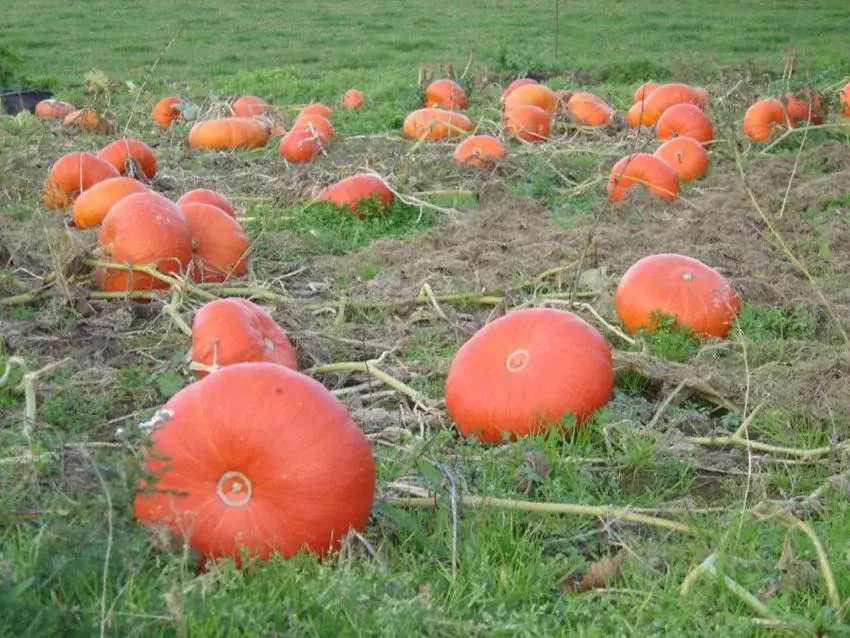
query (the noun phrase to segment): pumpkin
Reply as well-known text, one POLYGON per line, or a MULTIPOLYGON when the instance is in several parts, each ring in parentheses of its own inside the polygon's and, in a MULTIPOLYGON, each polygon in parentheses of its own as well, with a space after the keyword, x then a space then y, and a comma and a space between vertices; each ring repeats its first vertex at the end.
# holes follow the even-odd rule
POLYGON ((291 369, 271 363, 243 363, 227 367, 181 390, 160 409, 145 458, 145 470, 155 478, 150 483, 143 481, 134 500, 135 517, 141 524, 167 528, 181 537, 206 560, 227 557, 240 566, 244 552, 262 561, 277 553, 286 559, 302 551, 324 557, 337 550, 350 529, 363 531, 374 503, 375 463, 365 436, 352 420, 346 407, 317 381, 291 369))
POLYGON ((686 103, 700 105, 701 101, 700 95, 689 85, 677 83, 661 85, 648 94, 644 100, 644 121, 649 125, 654 125, 668 108, 677 104, 686 103))
POLYGON ((613 114, 613 108, 599 97, 590 93, 582 92, 573 95, 567 105, 567 108, 574 120, 582 124, 590 126, 601 126, 608 124, 613 114))
POLYGON ((393 194, 385 182, 378 176, 366 174, 359 174, 344 179, 329 186, 323 190, 314 199, 318 201, 328 201, 332 203, 338 208, 347 210, 362 217, 359 213, 359 205, 361 201, 377 198, 381 207, 387 207, 393 200, 393 194))
POLYGON ((364 97, 361 91, 357 89, 349 89, 344 95, 342 101, 343 107, 347 109, 357 109, 362 107, 364 103, 364 97))
POLYGON ((450 110, 465 110, 468 106, 468 101, 461 86, 450 79, 438 79, 429 84, 425 91, 424 102, 424 107, 438 107, 450 110))
POLYGON ((800 122, 808 122, 815 125, 821 124, 829 111, 829 105, 818 92, 813 92, 808 89, 804 89, 796 92, 789 92, 785 94, 785 109, 792 126, 796 126, 800 122))
POLYGON ((661 140, 667 140, 674 136, 689 137, 694 139, 703 144, 707 144, 713 140, 714 132, 712 122, 702 110, 694 104, 682 103, 667 108, 656 123, 656 139, 661 140))
POLYGON ((658 83, 652 82, 650 81, 643 84, 635 91, 633 99, 633 103, 641 102, 653 91, 660 86, 658 83))
POLYGON ((51 99, 45 99, 37 103, 35 109, 35 114, 38 118, 45 119, 63 119, 76 109, 72 104, 51 99))
POLYGON ((321 103, 311 103, 301 109, 296 119, 299 119, 305 116, 312 115, 317 115, 322 117, 328 119, 334 114, 331 108, 321 103))
POLYGON ((278 147, 278 155, 283 159, 291 163, 296 163, 309 162, 317 155, 321 148, 321 139, 319 135, 304 129, 292 130, 284 136, 281 140, 278 147))
POLYGON ((496 162, 506 157, 506 150, 499 140, 489 135, 476 135, 468 138, 459 144, 454 152, 453 159, 457 163, 481 169, 488 169, 496 162))
POLYGON ((530 142, 540 142, 548 139, 550 130, 550 118, 546 111, 534 105, 519 105, 508 112, 505 118, 505 127, 508 133, 522 140, 530 142))
POLYGON ((267 102, 257 96, 242 96, 234 102, 232 109, 234 117, 256 117, 264 115, 266 113, 268 106, 267 102))
POLYGON ((305 130, 313 134, 317 134, 324 146, 335 138, 336 134, 333 126, 329 120, 324 116, 314 113, 309 113, 300 116, 293 125, 291 131, 300 130, 305 130))
POLYGON ((112 165, 91 153, 83 152, 64 155, 53 165, 43 187, 43 204, 46 209, 60 209, 70 206, 79 194, 101 181, 121 175, 112 165))
POLYGON ((266 145, 270 136, 268 129, 260 122, 252 118, 229 117, 218 119, 200 121, 193 125, 189 133, 188 140, 189 146, 196 149, 209 149, 220 150, 241 148, 246 149, 260 148, 266 145))
MULTIPOLYGON (((186 216, 177 205, 161 195, 149 191, 129 195, 121 199, 111 208, 103 221, 97 240, 104 260, 119 264, 142 265, 154 266, 160 272, 166 274, 178 274, 187 271, 192 253, 192 240, 186 216)), ((124 270, 98 268, 96 272, 97 285, 103 290, 112 292, 149 290, 169 288, 169 284, 144 273, 124 270)))
POLYGON ((64 119, 64 124, 79 128, 83 131, 98 134, 108 134, 112 129, 112 124, 100 116, 94 109, 88 108, 78 110, 73 111, 66 115, 64 119))
POLYGON ((107 179, 96 184, 82 193, 74 203, 71 215, 73 223, 79 228, 90 228, 100 225, 113 205, 128 195, 149 191, 143 183, 128 177, 120 176, 107 179))
POLYGON ((628 111, 626 117, 626 122, 629 128, 638 128, 644 126, 649 126, 649 125, 645 117, 645 106, 643 101, 638 101, 633 104, 628 111))
POLYGON ((683 183, 699 178, 707 172, 709 163, 708 154, 702 144, 690 137, 678 137, 667 141, 656 150, 654 154, 669 164, 676 172, 683 183))
POLYGON ((483 442, 498 443, 505 437, 514 440, 520 436, 542 433, 554 427, 567 414, 574 415, 579 426, 596 410, 606 404, 611 396, 614 378, 610 348, 596 329, 572 313, 560 310, 536 308, 516 311, 500 318, 482 328, 460 348, 450 365, 445 387, 446 408, 461 433, 466 437, 475 436, 483 442))
POLYGON ((473 124, 465 114, 433 108, 423 108, 408 114, 403 123, 403 135, 409 139, 428 141, 436 141, 441 139, 462 137, 465 133, 473 130, 473 124))
POLYGON ((154 124, 162 129, 166 129, 170 127, 176 119, 180 117, 182 113, 182 101, 177 97, 171 96, 163 98, 157 102, 152 110, 151 117, 154 124))
POLYGON ((243 276, 247 270, 248 262, 249 242, 240 224, 231 216, 216 206, 202 203, 184 203, 180 207, 187 219, 192 239, 193 254, 191 275, 195 281, 203 283, 216 283, 243 276))
POLYGON ((217 207, 226 213, 230 216, 235 218, 235 212, 229 200, 221 193, 209 189, 199 188, 187 192, 176 201, 178 207, 191 203, 199 203, 212 205, 217 207))
POLYGON ((740 309, 740 300, 725 277, 712 268, 694 258, 677 254, 658 254, 645 257, 631 266, 623 276, 615 293, 615 311, 630 334, 642 329, 655 330, 658 326, 659 313, 674 317, 677 325, 686 327, 694 334, 724 338, 740 309))
POLYGON ((627 190, 638 184, 643 184, 653 194, 668 201, 673 201, 679 194, 679 180, 676 171, 663 159, 657 156, 646 153, 636 153, 622 158, 613 167, 609 178, 607 190, 609 198, 612 202, 621 201, 625 196, 627 190))
POLYGON ((696 95, 699 100, 698 106, 704 110, 707 108, 710 97, 709 93, 705 88, 701 87, 694 87, 694 91, 696 95))
POLYGON ((124 175, 128 173, 128 167, 132 177, 141 173, 150 180, 155 177, 157 170, 157 160, 151 148, 142 141, 134 139, 122 139, 111 143, 105 147, 98 153, 98 157, 105 160, 114 166, 120 174, 124 175))
POLYGON ((538 82, 531 78, 519 78, 512 81, 504 91, 500 99, 500 102, 504 103, 511 94, 517 89, 521 87, 534 84, 538 84, 538 82))
POLYGON ((783 125, 787 120, 785 109, 781 102, 774 98, 758 100, 746 111, 743 122, 744 133, 752 140, 756 142, 763 142, 769 140, 773 133, 775 127, 783 125))
POLYGON ((545 112, 550 119, 555 113, 558 103, 555 93, 545 85, 534 83, 536 84, 527 84, 516 89, 505 99, 504 108, 504 112, 509 115, 512 110, 520 106, 529 105, 537 106, 545 112))
POLYGON ((559 90, 555 91, 555 95, 557 102, 557 107, 556 111, 559 113, 565 113, 569 112, 567 106, 574 94, 572 91, 566 90, 559 90))
MULTIPOLYGON (((248 362, 267 362, 297 370, 297 360, 292 346, 285 332, 265 309, 248 300, 236 298, 225 298, 208 302, 195 313, 192 325, 192 361, 208 368, 213 368, 248 362)), ((194 373, 200 378, 207 376, 208 371, 198 367, 194 373)))
POLYGON ((839 100, 840 112, 842 116, 846 117, 850 117, 850 83, 849 83, 843 87, 839 93, 839 100))

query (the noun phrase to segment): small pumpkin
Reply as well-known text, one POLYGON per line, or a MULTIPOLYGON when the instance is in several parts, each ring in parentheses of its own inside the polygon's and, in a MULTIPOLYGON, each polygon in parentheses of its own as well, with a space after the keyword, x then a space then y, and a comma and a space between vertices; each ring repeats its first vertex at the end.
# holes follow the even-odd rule
POLYGON ((100 225, 113 205, 128 195, 149 191, 143 183, 128 177, 120 176, 110 178, 97 183, 90 188, 81 193, 74 203, 71 215, 73 223, 79 228, 90 228, 100 225))
POLYGON ((725 338, 732 323, 740 310, 740 300, 726 278, 714 269, 694 258, 683 255, 666 253, 647 256, 637 262, 623 275, 615 294, 615 311, 630 334, 642 329, 655 330, 658 326, 659 313, 674 317, 677 325, 684 326, 695 334, 725 338))
POLYGON ((668 201, 675 200, 679 193, 679 180, 676 171, 663 159, 657 156, 646 153, 636 153, 622 158, 613 167, 610 174, 607 190, 609 198, 612 202, 620 201, 625 197, 627 190, 638 184, 642 184, 653 194, 668 201))
POLYGON ((357 89, 352 88, 345 92, 342 100, 342 104, 344 108, 352 110, 361 108, 364 104, 364 97, 362 92, 357 89))
POLYGON ((63 102, 52 99, 45 99, 37 103, 35 109, 35 114, 38 118, 45 119, 63 119, 72 112, 76 110, 74 106, 67 102, 63 102))
POLYGON ((152 149, 142 141, 135 139, 122 139, 105 146, 97 156, 113 165, 120 174, 125 175, 129 173, 133 176, 143 175, 150 180, 155 177, 157 170, 157 161, 152 149))
POLYGON ((655 125, 663 113, 672 106, 684 103, 694 104, 698 106, 702 103, 701 97, 690 85, 678 83, 672 83, 659 86, 647 95, 644 101, 644 121, 649 125, 655 125))
POLYGON ((789 92, 785 94, 785 109, 792 126, 796 126, 800 122, 808 122, 815 125, 821 124, 826 117, 829 111, 829 103, 823 99, 820 93, 811 91, 810 89, 804 89, 796 92, 789 92))
POLYGON ((88 108, 73 111, 64 117, 64 124, 70 126, 84 130, 82 131, 98 134, 107 134, 111 132, 112 128, 112 124, 107 120, 100 116, 94 109, 88 108))
POLYGON ((484 326, 460 348, 450 365, 445 387, 446 408, 461 433, 466 437, 474 436, 486 443, 499 443, 506 437, 513 440, 520 436, 542 433, 554 427, 567 414, 573 414, 579 427, 594 411, 607 404, 612 392, 614 378, 610 348, 598 331, 576 315, 562 310, 536 308, 515 311, 484 326))
POLYGON ((324 557, 337 550, 350 529, 363 531, 374 503, 375 464, 368 442, 344 405, 316 380, 291 369, 271 363, 243 363, 227 367, 180 390, 158 413, 145 458, 145 470, 155 478, 149 483, 143 480, 134 501, 135 517, 141 524, 167 528, 207 559, 230 558, 239 566, 245 553, 262 561, 277 553, 286 559, 302 551, 324 557))
POLYGON ((46 209, 61 209, 70 206, 80 193, 90 188, 99 182, 120 175, 112 165, 91 153, 83 152, 66 154, 53 165, 43 186, 43 204, 46 209))
POLYGON ((787 119, 785 108, 779 100, 774 98, 766 98, 758 101, 748 108, 743 121, 743 131, 752 141, 761 142, 769 140, 775 128, 786 123, 787 119))
POLYGON ((545 85, 534 83, 536 84, 527 84, 516 89, 505 99, 504 108, 505 114, 509 115, 512 110, 520 106, 532 105, 542 109, 550 119, 553 115, 554 116, 558 103, 555 93, 545 85))
POLYGON ((161 129, 167 129, 182 115, 182 102, 180 98, 175 96, 169 96, 158 101, 152 110, 151 117, 154 124, 161 129))
POLYGON ((613 114, 613 108, 603 100, 594 94, 583 92, 574 94, 567 105, 567 108, 575 121, 588 126, 602 126, 609 123, 613 114))
POLYGON ((235 212, 230 202, 222 193, 209 189, 199 188, 187 192, 180 197, 176 202, 179 207, 191 203, 199 203, 212 205, 217 207, 226 213, 230 216, 235 218, 235 212))
POLYGON ((377 198, 382 208, 387 206, 393 201, 393 194, 384 180, 377 176, 368 174, 359 174, 344 179, 329 186, 323 190, 314 199, 318 201, 328 201, 332 203, 338 208, 346 210, 359 216, 359 205, 361 201, 377 198))
POLYGON ((249 242, 240 224, 231 216, 216 206, 202 203, 184 203, 180 207, 187 219, 192 240, 192 249, 193 253, 191 275, 195 281, 203 283, 216 283, 243 276, 247 271, 248 264, 249 242))
POLYGON ((452 110, 465 110, 468 106, 468 101, 462 87, 454 81, 446 78, 436 80, 429 84, 425 91, 424 102, 424 107, 437 107, 452 110))
POLYGON ((403 133, 406 138, 427 141, 435 141, 445 139, 462 137, 465 133, 473 130, 474 126, 467 116, 461 113, 434 108, 423 108, 408 114, 403 123, 403 133))
POLYGON ((457 163, 481 169, 487 169, 506 157, 506 150, 499 140, 489 135, 476 135, 468 138, 459 144, 454 152, 453 159, 457 163))
POLYGON ((333 110, 325 104, 319 103, 311 103, 302 108, 298 115, 297 119, 310 115, 317 115, 329 120, 333 114, 333 110))
POLYGON ((537 80, 530 78, 519 78, 512 81, 504 91, 500 99, 500 103, 504 103, 511 94, 517 89, 523 86, 538 84, 537 80))
POLYGON ((268 104, 264 99, 251 95, 241 97, 234 102, 232 109, 234 117, 258 117, 266 114, 268 108, 268 104))
POLYGON ((660 86, 658 83, 652 82, 650 81, 643 84, 635 91, 633 99, 633 103, 641 102, 653 91, 660 86))
POLYGON ((849 83, 843 87, 839 93, 839 100, 840 114, 844 117, 850 117, 850 83, 849 83))
POLYGON ((334 127, 326 117, 316 113, 309 113, 299 116, 293 125, 291 131, 302 130, 318 135, 323 145, 326 145, 335 138, 336 135, 334 127))
POLYGON ((195 375, 200 378, 207 376, 209 368, 217 368, 247 362, 264 362, 273 363, 297 370, 297 361, 292 345, 285 332, 264 308, 248 300, 236 298, 225 298, 208 302, 195 313, 192 325, 192 361, 201 365, 194 368, 195 375))
POLYGON ((709 157, 703 145, 691 137, 679 137, 668 140, 655 151, 655 155, 667 162, 676 172, 683 183, 699 178, 707 172, 709 163, 709 157))
POLYGON ((321 137, 308 130, 303 129, 291 130, 281 140, 278 147, 278 156, 291 163, 301 163, 311 161, 319 152, 321 148, 321 137))
POLYGON ((229 117, 217 119, 200 121, 193 125, 189 133, 188 140, 189 146, 196 149, 226 150, 231 149, 251 149, 260 148, 266 145, 271 134, 261 121, 251 118, 229 117))
POLYGON ((702 110, 694 104, 683 103, 672 106, 664 111, 656 125, 656 139, 661 140, 666 140, 675 136, 690 137, 705 145, 713 140, 714 132, 712 122, 702 110))

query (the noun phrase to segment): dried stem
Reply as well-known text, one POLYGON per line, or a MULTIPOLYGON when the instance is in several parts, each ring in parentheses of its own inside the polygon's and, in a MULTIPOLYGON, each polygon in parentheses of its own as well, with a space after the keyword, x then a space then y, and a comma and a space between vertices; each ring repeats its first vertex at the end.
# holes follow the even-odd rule
POLYGON ((729 577, 720 578, 714 564, 718 555, 714 553, 709 556, 699 565, 689 572, 679 589, 680 598, 686 597, 691 588, 702 575, 709 574, 723 584, 756 613, 763 618, 774 620, 778 620, 778 616, 769 610, 760 600, 729 577))

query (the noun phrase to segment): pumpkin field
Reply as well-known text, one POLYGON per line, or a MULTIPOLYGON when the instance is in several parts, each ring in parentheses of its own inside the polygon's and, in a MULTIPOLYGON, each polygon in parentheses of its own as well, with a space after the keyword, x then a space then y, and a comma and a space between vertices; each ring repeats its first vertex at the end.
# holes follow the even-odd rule
POLYGON ((3 8, 0 31, 0 92, 7 101, 38 89, 52 95, 14 113, 0 111, 0 636, 435 636, 850 636, 850 4, 820 0, 801 3, 561 2, 324 1, 309 3, 48 1, 3 8))

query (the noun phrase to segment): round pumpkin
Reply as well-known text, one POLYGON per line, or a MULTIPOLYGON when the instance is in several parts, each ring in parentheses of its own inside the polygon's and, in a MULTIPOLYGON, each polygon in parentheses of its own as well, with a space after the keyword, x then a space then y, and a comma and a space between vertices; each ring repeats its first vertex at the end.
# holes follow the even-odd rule
POLYGON ((633 103, 641 102, 653 91, 661 85, 652 81, 643 83, 635 92, 633 99, 633 103))
POLYGON ((278 147, 278 156, 291 163, 301 163, 311 161, 318 153, 321 147, 321 139, 319 135, 303 129, 289 131, 281 140, 278 147))
POLYGON ((424 107, 437 107, 452 110, 464 110, 469 106, 463 88, 451 79, 440 79, 432 82, 425 90, 424 103, 424 107))
POLYGON ((131 172, 137 175, 141 172, 150 180, 155 177, 157 170, 157 160, 151 148, 142 141, 135 139, 122 139, 111 143, 105 147, 98 153, 98 157, 105 160, 114 166, 120 174, 127 175, 129 166, 131 172))
POLYGON ((642 184, 653 194, 668 201, 675 200, 679 192, 679 180, 676 171, 663 159, 657 156, 646 153, 637 153, 622 158, 613 167, 609 178, 607 190, 609 198, 612 202, 621 201, 625 196, 627 190, 638 184, 642 184))
POLYGON ((512 81, 504 91, 500 99, 503 104, 511 94, 517 89, 523 86, 537 84, 537 80, 530 78, 519 78, 512 81))
POLYGON ((267 102, 261 98, 249 95, 241 97, 234 102, 232 109, 234 117, 256 117, 264 115, 268 108, 267 102))
POLYGON ((360 201, 377 199, 381 207, 387 207, 393 200, 393 194, 385 182, 380 177, 367 174, 361 174, 346 178, 329 186, 323 190, 315 197, 315 201, 329 201, 337 207, 361 216, 359 212, 360 201))
MULTIPOLYGON (((248 300, 236 298, 225 298, 208 302, 195 313, 192 325, 192 361, 208 368, 220 367, 247 362, 267 362, 297 370, 297 361, 292 345, 285 332, 264 308, 248 300)), ((195 373, 200 379, 208 375, 207 370, 196 369, 195 373)))
POLYGON ((816 125, 821 124, 829 112, 829 103, 823 99, 820 93, 811 91, 810 89, 804 89, 794 92, 789 92, 785 94, 785 100, 786 104, 785 109, 792 126, 796 126, 800 122, 807 122, 816 125))
POLYGON ((192 240, 193 255, 191 273, 195 281, 205 283, 216 283, 243 276, 247 270, 248 262, 249 242, 240 224, 231 216, 216 206, 202 203, 184 203, 180 207, 187 219, 192 240))
MULTIPOLYGON (((187 270, 192 256, 192 240, 186 216, 176 204, 156 193, 149 191, 126 196, 113 205, 104 219, 98 235, 98 242, 104 261, 127 265, 153 266, 163 274, 180 274, 187 270)), ((112 292, 136 291, 169 288, 168 284, 145 273, 116 269, 98 268, 96 272, 97 284, 102 290, 112 292)))
POLYGON ((291 131, 302 130, 318 135, 323 145, 326 145, 335 138, 336 134, 333 126, 327 118, 317 113, 309 113, 299 116, 293 125, 291 131))
POLYGON ((112 126, 110 122, 100 116, 94 109, 88 108, 73 111, 66 115, 64 119, 64 124, 75 127, 87 132, 98 134, 107 134, 112 131, 112 126))
POLYGON ((357 89, 349 89, 344 95, 342 101, 343 107, 347 109, 357 109, 362 107, 364 103, 364 97, 362 92, 357 89))
POLYGON ((615 310, 623 324, 630 333, 635 333, 641 329, 656 330, 659 324, 659 314, 674 317, 677 325, 685 327, 695 334, 725 338, 732 323, 740 310, 740 300, 725 277, 714 269, 694 258, 677 254, 658 254, 645 257, 631 266, 623 276, 615 293, 615 310))
POLYGON ((707 144, 713 140, 714 132, 712 122, 702 110, 694 104, 682 103, 667 108, 658 120, 656 127, 656 139, 661 140, 667 140, 674 136, 690 137, 703 144, 707 144))
POLYGON ((509 115, 512 110, 520 106, 531 105, 541 108, 550 119, 555 113, 558 103, 555 93, 545 85, 535 83, 518 87, 505 99, 504 108, 505 113, 509 115))
POLYGON ((573 414, 579 426, 596 410, 607 403, 611 395, 614 378, 610 348, 598 331, 576 315, 559 309, 521 309, 502 317, 482 328, 460 348, 450 365, 445 388, 446 407, 460 432, 466 437, 475 436, 483 442, 498 443, 506 437, 513 440, 520 436, 542 433, 556 426, 565 415, 573 414))
POLYGON ((53 165, 43 186, 43 204, 46 209, 60 209, 70 206, 79 194, 101 181, 121 175, 112 165, 91 153, 83 152, 64 155, 53 165))
POLYGON ((844 117, 850 117, 850 82, 843 87, 839 93, 839 102, 840 114, 844 117))
POLYGON ((678 137, 667 141, 655 151, 655 155, 661 158, 675 170, 681 182, 687 182, 699 178, 707 172, 709 163, 709 156, 702 144, 690 137, 678 137))
POLYGON ((98 183, 81 193, 74 203, 71 215, 73 223, 79 228, 90 228, 100 225, 113 205, 128 195, 143 192, 148 192, 148 188, 142 183, 129 177, 120 176, 110 178, 98 183))
POLYGON ((545 110, 533 105, 527 104, 514 107, 506 114, 505 121, 506 131, 519 139, 530 142, 542 142, 549 138, 551 119, 545 110))
POLYGON ((265 146, 270 136, 269 132, 262 122, 252 118, 229 117, 225 118, 197 122, 191 129, 188 138, 189 146, 196 149, 226 150, 231 149, 253 149, 265 146))
POLYGON ((496 162, 506 157, 506 150, 499 140, 489 135, 476 135, 468 138, 459 144, 454 152, 453 159, 457 163, 481 169, 488 169, 496 162))
POLYGON ((423 108, 410 113, 403 122, 403 133, 406 138, 427 141, 435 141, 450 138, 462 137, 465 133, 473 130, 474 126, 467 116, 461 113, 433 108, 423 108))
POLYGON ((581 92, 574 94, 568 103, 567 108, 574 120, 582 124, 590 126, 602 126, 608 124, 613 114, 613 108, 603 100, 597 96, 590 93, 581 92))
POLYGON ((212 205, 217 207, 235 219, 235 212, 229 200, 222 193, 209 189, 199 188, 187 192, 180 197, 176 202, 179 207, 191 203, 199 203, 212 205))
POLYGON ((325 104, 319 103, 311 103, 302 108, 296 119, 311 115, 317 115, 327 119, 331 118, 333 114, 333 110, 325 104))
POLYGON ((750 106, 744 116, 743 125, 744 133, 752 140, 756 142, 763 142, 769 140, 775 128, 786 123, 786 114, 785 109, 780 100, 773 98, 759 100, 750 106))
POLYGON ((145 459, 145 470, 154 477, 150 483, 143 481, 134 501, 135 517, 142 524, 166 527, 187 540, 205 559, 230 558, 239 566, 244 552, 263 561, 276 552, 286 559, 302 551, 325 557, 336 550, 350 529, 363 531, 373 506, 376 467, 367 439, 352 420, 345 406, 318 382, 294 370, 271 363, 243 363, 227 367, 181 390, 161 408, 145 459))
POLYGON ((179 97, 169 96, 158 101, 152 110, 151 119, 156 126, 162 129, 167 129, 182 115, 182 102, 179 97))
POLYGON ((633 104, 628 111, 626 117, 626 122, 629 128, 636 128, 650 126, 645 116, 645 106, 643 101, 638 101, 633 104))
POLYGON ((74 106, 67 102, 63 102, 52 99, 46 99, 37 103, 35 109, 35 114, 38 118, 45 119, 64 119, 67 115, 76 110, 74 106))
POLYGON ((655 125, 663 113, 669 108, 677 104, 688 103, 699 106, 702 100, 700 95, 689 85, 678 83, 672 83, 659 86, 648 94, 644 100, 644 121, 649 125, 655 125))

